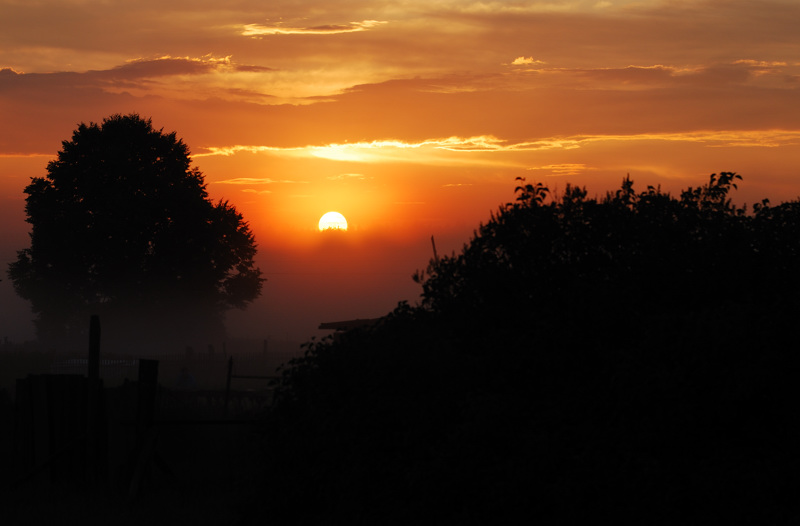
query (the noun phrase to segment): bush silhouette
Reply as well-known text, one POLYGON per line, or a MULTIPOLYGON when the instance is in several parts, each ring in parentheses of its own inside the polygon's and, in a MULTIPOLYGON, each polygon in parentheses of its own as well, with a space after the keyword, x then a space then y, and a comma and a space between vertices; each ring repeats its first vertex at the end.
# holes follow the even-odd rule
MULTIPOLYGON (((243 218, 228 202, 212 203, 208 197, 202 172, 190 166, 189 148, 174 134, 153 129, 150 120, 134 115, 113 115, 99 124, 81 124, 48 165, 46 177, 35 177, 25 189, 27 221, 32 225, 31 246, 20 251, 8 272, 20 297, 32 302, 38 338, 62 346, 86 329, 90 313, 102 315, 105 335, 115 327, 123 338, 134 341, 145 333, 162 340, 186 331, 198 331, 211 338, 222 330, 222 312, 231 307, 244 307, 261 293, 261 271, 254 266, 255 240, 243 218)), ((78 340, 83 346, 85 335, 78 340)))
POLYGON ((729 195, 740 176, 724 171, 699 188, 689 188, 676 198, 653 187, 637 194, 628 178, 616 192, 594 200, 581 188, 569 187, 555 200, 544 186, 521 182, 514 202, 501 207, 458 254, 436 260, 415 277, 424 287, 420 306, 401 305, 372 330, 351 331, 340 338, 310 344, 306 355, 285 370, 274 411, 266 422, 268 513, 294 523, 344 522, 501 524, 526 519, 560 523, 605 519, 642 524, 696 524, 725 521, 779 524, 799 517, 790 486, 799 466, 792 405, 798 394, 794 378, 800 237, 797 201, 772 207, 765 200, 750 211, 733 205, 729 195))

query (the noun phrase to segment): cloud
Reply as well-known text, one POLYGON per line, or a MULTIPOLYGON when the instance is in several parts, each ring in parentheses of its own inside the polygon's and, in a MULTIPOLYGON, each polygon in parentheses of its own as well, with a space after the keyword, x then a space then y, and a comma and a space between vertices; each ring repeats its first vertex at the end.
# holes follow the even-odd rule
POLYGON ((788 62, 782 61, 761 61, 750 59, 741 59, 733 62, 733 64, 742 64, 750 66, 761 67, 777 67, 786 66, 788 62))
MULTIPOLYGON (((523 167, 522 161, 513 160, 513 155, 529 152, 541 152, 559 150, 576 150, 597 143, 674 142, 694 143, 707 147, 757 147, 768 148, 800 144, 800 130, 777 130, 705 130, 681 132, 614 134, 594 134, 547 137, 532 140, 514 141, 490 135, 463 137, 456 136, 427 139, 415 142, 393 139, 284 148, 263 146, 213 147, 217 151, 226 151, 228 156, 241 151, 266 153, 296 157, 313 157, 342 162, 381 163, 407 162, 424 164, 467 165, 499 165, 523 167)), ((562 163, 526 168, 533 170, 549 170, 557 175, 572 175, 588 169, 582 163, 562 163)), ((222 184, 261 184, 285 183, 293 181, 252 178, 237 178, 218 182, 222 184)), ((329 180, 365 179, 361 173, 330 175, 329 180)))
POLYGON ((222 66, 230 66, 230 57, 218 58, 209 55, 201 58, 163 56, 149 59, 141 58, 129 60, 126 64, 118 66, 106 71, 91 71, 91 75, 103 76, 110 79, 129 78, 135 79, 142 78, 149 78, 178 75, 194 75, 206 73, 222 66))
POLYGON ((568 75, 572 73, 595 81, 599 81, 615 83, 619 86, 632 84, 645 85, 668 82, 679 74, 687 71, 659 64, 646 66, 629 66, 622 68, 606 68, 576 69, 570 70, 566 69, 560 70, 561 74, 568 75))
POLYGON ((213 183, 220 184, 243 185, 261 185, 283 183, 305 183, 305 181, 283 180, 276 180, 269 178, 255 178, 241 177, 243 178, 238 178, 216 181, 213 183))
POLYGON ((547 63, 541 60, 537 60, 532 57, 519 56, 510 63, 513 65, 543 65, 547 63))
MULTIPOLYGON (((293 158, 319 158, 332 161, 367 163, 411 163, 434 166, 496 166, 550 172, 554 176, 577 175, 591 169, 584 163, 554 163, 531 166, 531 156, 541 153, 585 149, 596 145, 633 147, 637 143, 649 143, 653 145, 672 143, 694 144, 706 148, 767 148, 794 147, 800 145, 800 130, 773 129, 769 130, 701 130, 681 132, 651 132, 616 134, 612 133, 554 136, 520 141, 516 141, 489 135, 465 137, 454 136, 413 141, 389 139, 351 143, 335 143, 299 147, 253 146, 209 147, 212 152, 204 155, 234 155, 241 152, 268 154, 293 158)), ((211 182, 215 184, 246 186, 260 186, 278 184, 307 184, 308 181, 262 177, 239 177, 211 182)), ((360 173, 344 173, 326 177, 332 181, 361 181, 373 178, 360 173)))
POLYGON ((261 146, 251 145, 234 145, 232 146, 207 146, 202 148, 203 152, 195 154, 192 157, 220 156, 231 156, 241 152, 250 153, 284 152, 286 152, 297 150, 302 150, 302 148, 285 148, 260 145, 261 146))
POLYGON ((560 163, 558 164, 552 164, 528 168, 528 170, 535 171, 550 171, 550 176, 572 176, 577 175, 583 172, 587 169, 585 164, 579 163, 560 163))
POLYGON ((122 64, 109 69, 80 72, 69 71, 48 73, 20 73, 11 68, 0 68, 0 88, 10 86, 12 81, 25 90, 45 88, 64 90, 62 89, 93 87, 99 89, 107 89, 117 86, 131 88, 134 84, 144 88, 151 87, 144 81, 166 77, 198 76, 216 72, 234 72, 255 73, 273 71, 269 68, 260 66, 236 64, 231 61, 231 57, 217 57, 208 55, 201 57, 180 57, 164 56, 153 58, 141 58, 131 59, 122 64))
POLYGON ((632 65, 621 67, 552 67, 516 68, 513 76, 508 77, 508 86, 524 90, 546 87, 559 87, 566 90, 595 90, 624 91, 634 89, 649 89, 668 88, 683 89, 689 87, 697 87, 705 89, 737 85, 787 89, 786 80, 792 73, 799 71, 797 66, 781 61, 760 61, 745 59, 731 61, 679 66, 666 64, 632 65))
POLYGON ((347 180, 362 180, 371 179, 362 174, 354 173, 350 173, 346 174, 341 174, 333 176, 328 176, 327 179, 332 180, 342 181, 347 180))
POLYGON ((292 35, 296 34, 307 35, 326 35, 357 32, 366 31, 387 23, 386 21, 369 20, 365 20, 360 22, 350 22, 349 24, 333 25, 323 25, 301 28, 284 27, 280 25, 267 26, 256 24, 250 24, 244 25, 241 32, 242 36, 258 37, 272 35, 292 35))

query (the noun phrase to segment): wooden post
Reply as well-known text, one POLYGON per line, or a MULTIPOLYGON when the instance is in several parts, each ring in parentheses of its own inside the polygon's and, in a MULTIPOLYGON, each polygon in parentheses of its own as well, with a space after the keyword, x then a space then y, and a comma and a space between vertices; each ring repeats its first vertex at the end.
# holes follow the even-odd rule
POLYGON ((138 386, 138 407, 137 424, 139 428, 140 439, 148 429, 152 426, 155 413, 155 408, 158 379, 158 360, 139 359, 138 386))
POLYGON ((90 381, 99 379, 99 364, 100 342, 100 323, 99 316, 93 314, 90 319, 89 342, 88 368, 87 375, 90 381))
POLYGON ((227 413, 231 381, 233 364, 233 357, 231 356, 228 361, 227 375, 226 384, 226 388, 224 402, 223 416, 227 418, 227 413))
POLYGON ((97 483, 99 472, 99 458, 100 428, 99 424, 100 416, 100 379, 99 375, 100 359, 100 323, 98 315, 92 315, 90 319, 88 366, 87 375, 88 379, 87 392, 87 411, 86 416, 87 430, 86 453, 86 480, 91 485, 97 483))
POLYGON ((154 420, 158 375, 158 360, 139 359, 137 412, 136 461, 133 477, 130 484, 128 498, 130 502, 136 497, 142 484, 145 472, 155 451, 157 436, 156 430, 153 424, 154 420))

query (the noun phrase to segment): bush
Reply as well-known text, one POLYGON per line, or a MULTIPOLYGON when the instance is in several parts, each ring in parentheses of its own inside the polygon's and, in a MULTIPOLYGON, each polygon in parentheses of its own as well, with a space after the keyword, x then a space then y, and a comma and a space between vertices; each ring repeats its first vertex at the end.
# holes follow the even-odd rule
POLYGON ((780 522, 799 517, 789 486, 798 468, 790 404, 798 395, 793 376, 799 361, 787 341, 795 341, 800 253, 798 202, 772 207, 766 201, 749 211, 732 205, 728 195, 739 175, 712 175, 709 184, 674 197, 652 187, 637 195, 630 180, 602 199, 588 199, 584 189, 569 187, 560 199, 552 199, 544 186, 521 183, 516 201, 502 207, 459 254, 433 261, 417 278, 424 287, 420 306, 402 304, 375 327, 309 345, 306 355, 290 364, 279 387, 276 406, 265 425, 269 461, 265 472, 269 514, 291 523, 507 523, 523 518, 562 522, 607 519, 651 524, 702 523, 721 521, 780 522))

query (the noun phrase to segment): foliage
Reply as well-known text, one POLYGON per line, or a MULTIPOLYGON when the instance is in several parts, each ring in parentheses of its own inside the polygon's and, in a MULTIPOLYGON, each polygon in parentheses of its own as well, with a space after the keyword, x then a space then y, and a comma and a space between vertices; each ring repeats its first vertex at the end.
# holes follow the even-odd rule
POLYGON ((733 206, 728 193, 740 176, 726 172, 712 175, 707 185, 686 190, 677 199, 652 187, 635 194, 631 181, 625 178, 620 189, 600 199, 588 198, 584 189, 568 186, 560 200, 549 199, 547 188, 527 184, 518 188, 517 202, 503 206, 460 253, 431 263, 423 283, 424 307, 453 316, 479 312, 483 316, 516 320, 594 312, 636 317, 643 305, 662 313, 688 305, 734 301, 744 304, 761 301, 794 300, 785 290, 795 290, 799 282, 794 272, 775 273, 774 269, 793 265, 800 256, 800 247, 795 236, 797 226, 788 219, 799 204, 790 202, 774 208, 764 201, 749 215, 744 207, 733 206), (747 286, 731 286, 746 278, 747 286))
POLYGON ((256 248, 253 236, 241 214, 228 202, 210 202, 202 173, 190 165, 189 148, 173 133, 153 129, 151 121, 134 114, 109 116, 102 124, 81 124, 48 165, 46 176, 34 178, 25 190, 27 220, 32 226, 30 247, 19 251, 17 260, 10 265, 9 274, 19 295, 31 302, 40 339, 61 342, 84 330, 90 313, 100 313, 106 327, 119 327, 129 339, 146 332, 164 337, 179 330, 204 328, 206 333, 221 329, 221 314, 230 307, 244 307, 261 293, 261 271, 253 265, 256 248))
POLYGON ((800 283, 795 275, 800 263, 800 201, 771 206, 766 200, 749 211, 732 203, 730 193, 740 176, 725 171, 675 197, 652 187, 637 193, 628 177, 616 192, 590 199, 585 189, 571 186, 555 199, 543 185, 520 182, 515 202, 502 206, 459 253, 436 260, 415 276, 424 289, 420 306, 401 305, 374 328, 311 344, 305 356, 290 364, 277 388, 276 408, 265 423, 270 514, 287 523, 511 523, 523 517, 562 524, 601 520, 642 524, 704 523, 725 520, 780 523, 798 518, 793 496, 788 489, 798 467, 790 404, 799 395, 793 373, 800 363, 793 349, 800 283))

